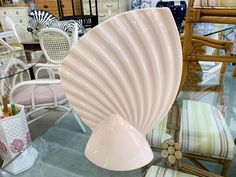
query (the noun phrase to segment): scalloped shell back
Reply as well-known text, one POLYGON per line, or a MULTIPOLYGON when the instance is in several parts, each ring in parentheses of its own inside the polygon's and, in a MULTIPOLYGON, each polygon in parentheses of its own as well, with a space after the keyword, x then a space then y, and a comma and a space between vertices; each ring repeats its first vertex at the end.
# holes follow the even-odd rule
POLYGON ((77 45, 70 50, 69 54, 65 59, 59 70, 60 77, 67 97, 74 110, 79 114, 84 122, 92 129, 103 120, 109 117, 113 114, 118 114, 126 120, 143 134, 145 134, 161 121, 164 116, 169 110, 176 97, 181 79, 182 67, 182 52, 180 40, 176 25, 169 9, 167 8, 149 8, 129 11, 111 18, 95 27, 83 36, 79 41, 77 45))

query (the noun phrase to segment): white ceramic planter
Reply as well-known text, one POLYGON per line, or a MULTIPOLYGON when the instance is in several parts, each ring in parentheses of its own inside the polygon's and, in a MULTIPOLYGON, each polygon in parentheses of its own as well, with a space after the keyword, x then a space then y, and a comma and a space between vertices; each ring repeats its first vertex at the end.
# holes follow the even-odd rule
POLYGON ((17 155, 25 149, 26 149, 27 145, 29 145, 31 141, 30 135, 27 124, 24 108, 23 106, 17 105, 18 108, 20 108, 20 113, 14 116, 0 120, 0 152, 1 156, 4 161, 4 165, 8 163, 17 155))
MULTIPOLYGON (((17 162, 18 157, 15 157, 24 151, 29 151, 25 149, 30 145, 31 141, 30 133, 28 127, 25 113, 24 108, 24 106, 20 105, 16 105, 16 107, 20 109, 20 113, 14 116, 0 120, 0 154, 4 162, 2 166, 4 169, 6 165, 6 168, 14 174, 17 174, 18 171, 22 172, 22 169, 20 169, 13 163, 17 162), (15 160, 12 159, 16 158, 15 160)), ((23 164, 18 162, 21 167, 24 166, 24 161, 28 161, 24 158, 25 159, 22 159, 23 164)), ((33 148, 34 154, 36 153, 37 154, 37 151, 33 148)), ((36 158, 34 158, 33 163, 37 157, 37 155, 36 154, 36 158)))

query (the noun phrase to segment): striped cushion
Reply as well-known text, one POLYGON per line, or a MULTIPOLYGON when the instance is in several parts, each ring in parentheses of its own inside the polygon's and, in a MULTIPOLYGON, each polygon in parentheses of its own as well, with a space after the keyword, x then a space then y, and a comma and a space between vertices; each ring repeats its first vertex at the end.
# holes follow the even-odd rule
POLYGON ((188 100, 183 102, 183 106, 181 118, 180 142, 184 151, 218 157, 229 159, 232 159, 235 151, 235 147, 232 136, 223 116, 217 108, 209 104, 193 101, 188 100))
POLYGON ((158 124, 158 128, 155 128, 150 131, 150 133, 148 133, 146 137, 149 143, 152 147, 161 147, 162 139, 163 136, 165 135, 167 122, 167 116, 165 116, 165 118, 158 124))
MULTIPOLYGON (((232 159, 234 155, 235 151, 235 147, 232 136, 228 127, 222 115, 219 110, 210 104, 193 101, 189 100, 185 100, 183 103, 183 108, 181 114, 181 124, 180 137, 179 141, 182 147, 182 151, 197 154, 208 156, 218 157, 226 159, 232 159)), ((153 130, 148 134, 147 138, 149 142, 152 147, 160 147, 160 136, 165 133, 165 129, 163 129, 165 121, 164 123, 159 125, 154 129, 158 129, 157 130, 153 130), (159 132, 162 130, 164 132, 159 132)))
POLYGON ((194 6, 209 7, 225 7, 236 6, 236 1, 234 0, 195 0, 194 2, 194 6))
POLYGON ((175 170, 170 169, 157 166, 151 166, 148 171, 145 177, 198 177, 193 175, 183 173, 175 170))

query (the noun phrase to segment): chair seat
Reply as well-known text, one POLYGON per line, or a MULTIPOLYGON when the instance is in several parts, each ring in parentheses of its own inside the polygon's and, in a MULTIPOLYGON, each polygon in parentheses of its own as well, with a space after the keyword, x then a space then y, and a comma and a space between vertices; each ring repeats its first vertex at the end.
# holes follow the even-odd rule
MULTIPOLYGON (((17 89, 14 93, 13 97, 14 101, 18 104, 21 104, 25 106, 30 106, 31 104, 31 97, 33 89, 34 89, 35 85, 26 85, 17 89)), ((53 99, 53 94, 52 92, 47 86, 37 85, 38 87, 36 91, 35 92, 35 101, 36 105, 43 104, 49 104, 54 102, 53 99)), ((61 84, 53 84, 55 85, 51 85, 51 87, 54 91, 56 93, 57 101, 60 102, 66 100, 66 97, 63 88, 62 88, 61 84)))
POLYGON ((218 0, 195 0, 194 2, 194 6, 199 7, 199 6, 202 7, 229 7, 236 6, 236 4, 235 0, 226 0, 228 1, 224 0, 226 1, 218 0))
POLYGON ((190 174, 188 174, 174 170, 173 169, 165 168, 157 166, 151 166, 148 171, 146 175, 144 176, 147 177, 198 177, 190 174))
MULTIPOLYGON (((181 114, 181 125, 179 142, 181 145, 182 149, 181 151, 195 154, 208 156, 232 160, 235 152, 235 147, 233 139, 229 129, 226 123, 224 118, 219 110, 215 107, 209 104, 195 101, 185 100, 183 103, 183 108, 181 114)), ((161 147, 161 139, 166 131, 167 117, 163 121, 147 135, 147 139, 152 147, 161 147)))

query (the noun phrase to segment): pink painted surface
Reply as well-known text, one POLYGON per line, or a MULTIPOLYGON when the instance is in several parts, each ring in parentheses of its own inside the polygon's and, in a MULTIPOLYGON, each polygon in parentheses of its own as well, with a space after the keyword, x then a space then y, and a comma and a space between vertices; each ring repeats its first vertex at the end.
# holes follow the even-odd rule
POLYGON ((69 101, 73 108, 81 117, 84 122, 91 128, 93 132, 86 149, 86 156, 97 165, 108 169, 119 170, 135 169, 148 163, 151 159, 150 150, 145 149, 147 143, 139 137, 147 134, 155 125, 159 123, 170 108, 177 94, 181 78, 182 68, 182 52, 180 40, 176 25, 169 9, 167 8, 149 8, 151 9, 132 10, 116 16, 104 22, 92 29, 81 38, 76 46, 71 49, 68 56, 64 60, 59 70, 63 88, 69 101), (147 157, 145 158, 138 157, 132 161, 129 155, 126 156, 127 152, 131 153, 131 150, 147 157), (110 131, 113 124, 117 124, 116 130, 113 134, 105 136, 106 132, 110 131), (115 152, 113 146, 121 147, 125 146, 125 149, 119 149, 115 152), (139 149, 133 142, 137 141, 141 144, 139 149), (122 117, 115 122, 113 115, 117 115, 116 118, 122 117), (123 127, 121 122, 128 122, 130 126, 124 123, 125 127, 123 127), (118 162, 116 157, 123 157, 118 162), (135 132, 132 137, 129 132, 135 132), (124 128, 124 133, 117 133, 121 131, 124 128), (105 142, 106 137, 111 141, 105 142), (106 151, 101 150, 105 147, 106 151), (104 161, 106 156, 106 164, 104 161))

